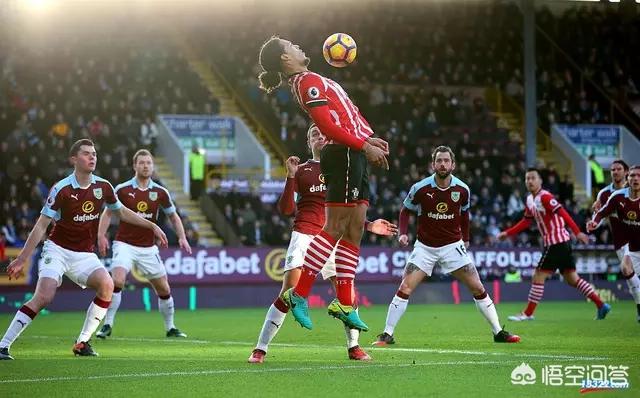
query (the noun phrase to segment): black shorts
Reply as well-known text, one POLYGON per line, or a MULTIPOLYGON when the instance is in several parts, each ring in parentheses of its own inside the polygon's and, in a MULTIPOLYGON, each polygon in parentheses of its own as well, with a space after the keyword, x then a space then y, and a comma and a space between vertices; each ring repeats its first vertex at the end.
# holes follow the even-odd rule
POLYGON ((545 247, 543 254, 538 264, 537 269, 544 272, 554 273, 556 269, 559 269, 561 273, 568 271, 575 271, 576 267, 575 257, 572 252, 572 248, 569 241, 545 247))
POLYGON ((321 153, 320 162, 321 170, 327 190, 325 201, 326 205, 331 206, 354 206, 360 203, 368 204, 370 194, 369 189, 369 177, 367 167, 367 160, 364 152, 352 149, 343 145, 335 144, 328 144, 322 149, 321 153))

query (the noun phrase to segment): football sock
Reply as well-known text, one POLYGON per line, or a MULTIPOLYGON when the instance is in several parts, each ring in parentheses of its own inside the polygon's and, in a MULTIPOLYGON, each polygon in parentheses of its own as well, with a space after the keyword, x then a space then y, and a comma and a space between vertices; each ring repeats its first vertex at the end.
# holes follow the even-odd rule
POLYGON ((396 326, 400 319, 403 315, 408 305, 408 300, 409 296, 399 291, 398 291, 390 303, 386 319, 386 325, 385 323, 384 333, 391 335, 393 335, 396 326))
POLYGON ((322 269, 327 262, 333 251, 337 241, 323 230, 318 235, 316 235, 310 243, 305 254, 302 271, 298 282, 294 290, 296 294, 302 297, 308 297, 317 275, 322 269))
POLYGON ((170 294, 166 296, 158 296, 158 306, 159 310, 162 315, 164 320, 165 328, 168 331, 175 328, 174 320, 174 316, 175 310, 173 297, 170 294))
POLYGON ((593 301, 598 309, 602 307, 604 303, 603 303, 598 295, 593 288, 588 282, 581 278, 579 278, 576 287, 583 295, 593 301))
POLYGON ((12 344, 27 327, 35 317, 38 314, 25 305, 23 305, 17 312, 0 342, 0 347, 5 348, 3 347, 10 348, 12 344))
MULTIPOLYGON (((350 328, 346 325, 344 325, 347 341, 347 348, 350 349, 354 347, 359 345, 359 330, 350 328)), ((358 310, 356 307, 355 311, 358 312, 358 310)))
POLYGON ((256 348, 261 350, 267 353, 268 346, 275 336, 282 325, 289 309, 279 296, 269 308, 262 328, 261 330, 256 348))
POLYGON ((111 304, 108 309, 105 317, 104 324, 112 326, 114 325, 115 316, 118 310, 121 303, 122 295, 122 288, 114 287, 111 304))
POLYGON ((629 277, 625 277, 628 288, 630 293, 633 297, 634 301, 636 304, 640 304, 640 280, 635 272, 633 272, 629 277))
POLYGON ((537 305, 542 298, 544 290, 544 283, 539 283, 533 282, 531 286, 528 298, 528 303, 526 308, 523 313, 528 316, 532 316, 535 310, 537 305))
POLYGON ((87 342, 91 337, 105 316, 109 307, 111 302, 102 300, 97 297, 96 296, 88 308, 84 324, 81 332, 75 343, 87 342))
POLYGON ((481 313, 490 324, 494 335, 498 333, 502 330, 494 303, 488 294, 485 291, 482 295, 474 296, 474 299, 476 306, 481 313))
POLYGON ((337 298, 342 305, 354 306, 353 289, 356 270, 359 262, 359 256, 360 248, 353 244, 344 240, 340 240, 337 247, 335 256, 336 270, 336 282, 337 298))

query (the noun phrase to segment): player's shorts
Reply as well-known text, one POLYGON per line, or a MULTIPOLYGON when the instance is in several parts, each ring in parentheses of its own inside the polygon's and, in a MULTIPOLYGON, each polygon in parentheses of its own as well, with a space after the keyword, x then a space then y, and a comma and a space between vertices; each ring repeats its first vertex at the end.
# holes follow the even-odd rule
POLYGON ((320 162, 322 175, 327 188, 325 202, 329 206, 354 206, 360 203, 368 203, 370 194, 369 185, 369 176, 367 167, 368 163, 365 155, 363 151, 357 151, 343 145, 333 144, 328 144, 322 149, 320 162))
POLYGON ((90 275, 95 271, 99 269, 106 269, 95 253, 91 252, 78 252, 66 249, 49 240, 45 240, 39 263, 39 278, 47 277, 56 280, 59 287, 62 282, 62 276, 65 275, 72 281, 84 289, 87 287, 87 281, 90 275))
POLYGON ((622 262, 625 255, 628 254, 629 250, 629 246, 630 245, 626 244, 620 248, 616 250, 616 254, 620 262, 622 262))
POLYGON ((407 262, 413 264, 419 268, 429 276, 431 276, 434 267, 437 263, 443 273, 450 273, 467 265, 473 263, 467 252, 463 240, 439 247, 428 247, 416 239, 413 250, 407 262))
MULTIPOLYGON (((303 266, 304 258, 306 251, 314 236, 315 235, 303 234, 293 230, 291 237, 285 260, 284 270, 285 272, 303 266)), ((335 248, 328 260, 327 264, 322 268, 321 273, 324 280, 336 276, 335 253, 335 248)))
POLYGON ((558 269, 562 274, 566 271, 575 271, 576 267, 576 262, 573 254, 571 245, 569 241, 560 243, 545 247, 543 254, 537 266, 537 269, 544 272, 553 273, 558 269))
POLYGON ((166 275, 166 270, 162 261, 159 255, 159 251, 158 247, 154 245, 149 247, 141 247, 132 245, 119 241, 113 241, 113 248, 112 268, 117 267, 123 268, 129 273, 134 265, 137 271, 145 278, 149 280, 160 278, 166 275))
POLYGON ((626 254, 630 257, 632 264, 635 273, 640 275, 640 251, 638 251, 632 252, 628 250, 626 254))

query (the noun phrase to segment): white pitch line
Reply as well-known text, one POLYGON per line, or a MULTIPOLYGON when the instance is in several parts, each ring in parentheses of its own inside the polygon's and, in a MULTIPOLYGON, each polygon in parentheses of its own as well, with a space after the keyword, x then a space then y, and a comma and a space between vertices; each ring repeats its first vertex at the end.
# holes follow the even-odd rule
MULTIPOLYGON (((107 340, 121 341, 142 342, 150 342, 173 343, 179 343, 202 344, 210 344, 214 342, 207 340, 184 339, 180 338, 175 339, 165 338, 164 339, 158 338, 137 338, 115 337, 108 337, 107 340)), ((57 336, 35 335, 37 336, 26 336, 22 338, 47 339, 65 339, 67 337, 57 336)))
POLYGON ((229 369, 209 370, 185 372, 186 371, 175 372, 136 373, 86 376, 71 376, 49 377, 25 379, 16 379, 0 380, 0 384, 23 383, 51 382, 62 381, 81 381, 90 380, 113 379, 157 377, 186 376, 216 375, 223 374, 246 373, 298 372, 305 371, 322 371, 358 369, 385 368, 402 368, 416 366, 452 366, 475 365, 504 365, 505 361, 445 361, 441 362, 430 362, 410 364, 378 364, 356 365, 332 366, 304 367, 273 368, 251 369, 242 368, 236 369, 229 369))
MULTIPOLYGON (((489 352, 462 350, 446 349, 410 348, 368 347, 367 349, 374 350, 388 351, 411 352, 433 353, 444 354, 486 355, 503 356, 509 356, 527 358, 579 360, 607 360, 607 357, 578 356, 546 354, 509 352, 489 352)), ((298 348, 337 348, 344 349, 344 346, 329 346, 309 344, 271 343, 270 346, 274 346, 298 348)), ((231 341, 216 342, 223 345, 246 345, 250 346, 254 343, 249 342, 231 341)))

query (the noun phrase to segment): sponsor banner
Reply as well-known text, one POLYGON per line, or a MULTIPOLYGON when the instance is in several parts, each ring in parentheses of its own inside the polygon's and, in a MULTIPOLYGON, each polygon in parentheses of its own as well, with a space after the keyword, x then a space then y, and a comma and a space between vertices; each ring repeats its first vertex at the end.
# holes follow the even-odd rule
MULTIPOLYGON (((286 248, 213 248, 195 250, 191 256, 177 249, 160 249, 160 255, 164 262, 169 277, 172 283, 196 284, 256 283, 265 283, 283 280, 283 268, 286 258, 286 248)), ((401 279, 406 262, 411 253, 411 249, 371 247, 364 247, 361 252, 360 261, 356 271, 358 281, 367 282, 396 282, 401 279)), ((469 250, 469 254, 483 275, 501 272, 510 265, 518 268, 525 277, 532 274, 542 254, 539 249, 512 248, 506 249, 477 247, 469 250)), ((614 250, 592 250, 576 251, 577 269, 579 273, 605 273, 610 266, 619 264, 614 250)), ((131 274, 137 281, 145 281, 134 269, 131 274)), ((435 274, 439 274, 439 270, 436 266, 435 274)))
POLYGON ((284 189, 286 181, 284 179, 276 180, 259 180, 237 179, 214 179, 211 184, 211 187, 218 193, 228 193, 232 192, 245 194, 252 193, 257 193, 260 197, 262 203, 276 203, 284 189))
POLYGON ((207 158, 210 163, 234 162, 236 158, 235 121, 233 118, 225 117, 218 117, 202 115, 161 115, 160 118, 165 125, 178 139, 182 148, 187 152, 191 151, 194 142, 207 153, 207 158))
POLYGON ((620 157, 620 127, 611 125, 558 125, 559 130, 571 141, 579 152, 585 157, 595 154, 597 161, 607 168, 613 160, 620 157))

